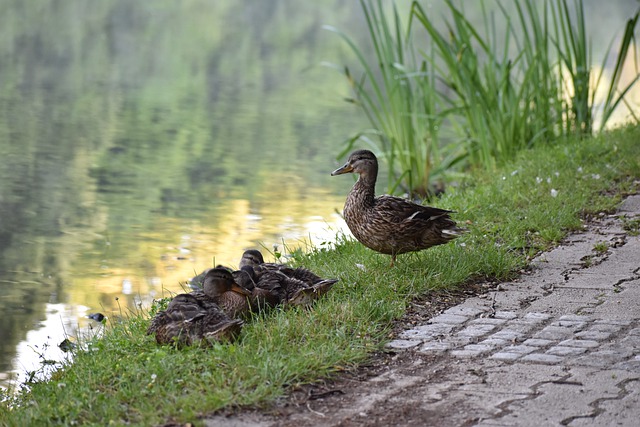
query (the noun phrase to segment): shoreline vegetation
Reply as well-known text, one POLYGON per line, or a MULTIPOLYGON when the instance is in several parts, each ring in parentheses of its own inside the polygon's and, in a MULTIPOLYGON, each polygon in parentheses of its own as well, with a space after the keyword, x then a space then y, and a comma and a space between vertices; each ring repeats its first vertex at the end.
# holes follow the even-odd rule
POLYGON ((5 395, 0 408, 0 425, 162 424, 169 421, 190 422, 224 408, 267 405, 297 385, 336 375, 357 366, 375 351, 382 349, 392 321, 401 318, 408 303, 416 296, 474 281, 513 279, 535 255, 559 243, 567 233, 579 231, 590 216, 613 211, 624 195, 637 192, 640 175, 640 127, 630 125, 589 138, 574 138, 520 152, 514 160, 492 172, 479 170, 433 203, 439 207, 457 211, 456 217, 470 232, 452 244, 398 257, 397 265, 390 270, 387 257, 369 250, 347 236, 338 236, 333 248, 309 247, 307 253, 293 253, 293 263, 313 269, 324 276, 340 278, 334 289, 310 309, 277 310, 255 317, 246 324, 238 341, 232 344, 217 344, 209 348, 160 346, 145 332, 152 314, 145 310, 126 314, 120 319, 109 319, 102 338, 78 343, 73 362, 54 373, 48 381, 30 384, 13 395, 5 395))
POLYGON ((629 17, 624 26, 612 32, 609 46, 602 58, 593 58, 583 2, 574 0, 526 1, 507 3, 483 1, 472 6, 448 0, 442 3, 442 13, 437 13, 428 5, 414 0, 408 13, 401 13, 395 3, 386 3, 381 0, 360 0, 373 52, 368 52, 343 31, 329 26, 324 27, 339 36, 354 54, 356 66, 327 64, 343 73, 352 89, 352 97, 346 100, 360 108, 372 127, 359 132, 347 141, 339 158, 356 148, 369 148, 385 161, 389 178, 387 192, 401 191, 415 197, 427 198, 440 191, 444 184, 471 168, 482 168, 492 170, 510 160, 521 150, 541 144, 547 144, 573 135, 587 137, 604 129, 616 109, 623 109, 638 123, 638 116, 625 97, 640 78, 635 33, 640 11, 629 17))

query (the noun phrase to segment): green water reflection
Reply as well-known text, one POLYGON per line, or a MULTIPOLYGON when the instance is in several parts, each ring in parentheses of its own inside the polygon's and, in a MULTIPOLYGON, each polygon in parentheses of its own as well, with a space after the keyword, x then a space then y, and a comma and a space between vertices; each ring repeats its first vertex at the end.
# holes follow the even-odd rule
POLYGON ((6 382, 11 370, 34 370, 43 357, 61 358, 57 345, 64 337, 96 325, 84 317, 95 310, 115 316, 170 291, 179 291, 186 278, 214 263, 236 264, 244 248, 285 242, 293 246, 309 234, 328 240, 327 228, 339 223, 335 210, 340 209, 350 181, 329 179, 340 142, 365 124, 356 110, 340 99, 349 93, 342 76, 318 65, 325 60, 342 62, 345 50, 335 37, 320 28, 324 22, 356 29, 362 24, 356 2, 242 1, 104 1, 28 2, 3 0, 0 18, 0 292, 0 382, 6 382))

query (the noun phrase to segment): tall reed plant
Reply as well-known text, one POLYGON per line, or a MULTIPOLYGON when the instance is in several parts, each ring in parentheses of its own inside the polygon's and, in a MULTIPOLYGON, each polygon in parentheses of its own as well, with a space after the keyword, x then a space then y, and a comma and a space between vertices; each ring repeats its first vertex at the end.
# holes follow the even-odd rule
POLYGON ((599 73, 594 76, 582 2, 565 0, 539 2, 528 0, 511 4, 516 13, 509 12, 502 3, 497 2, 497 12, 489 12, 484 1, 470 7, 480 8, 484 31, 467 17, 464 8, 449 0, 444 2, 449 19, 428 14, 419 1, 412 2, 406 31, 402 27, 397 8, 393 6, 391 19, 387 18, 382 0, 361 0, 374 50, 372 60, 346 35, 339 32, 355 53, 363 70, 362 77, 355 77, 348 67, 344 69, 355 94, 353 102, 363 108, 373 128, 349 140, 345 152, 349 151, 356 141, 363 139, 377 147, 387 161, 389 174, 395 179, 389 189, 402 188, 413 194, 425 195, 430 180, 457 165, 492 168, 510 159, 519 151, 542 141, 552 141, 571 134, 590 135, 594 130, 594 114, 601 110, 601 130, 639 77, 620 88, 621 77, 629 55, 637 51, 634 35, 639 14, 627 21, 603 104, 598 106, 595 94, 604 82, 603 73, 611 50, 610 46, 599 73), (496 19, 505 27, 501 34, 496 33, 496 19))
POLYGON ((389 184, 388 191, 393 192, 399 189, 413 195, 426 196, 432 179, 465 157, 464 151, 458 147, 441 145, 440 130, 447 112, 438 107, 438 94, 432 90, 436 83, 437 74, 429 70, 427 61, 416 59, 416 50, 410 37, 406 37, 397 8, 392 5, 392 19, 388 18, 381 0, 372 1, 360 0, 366 20, 373 49, 372 60, 344 33, 332 27, 324 27, 339 34, 354 52, 362 69, 362 76, 354 76, 349 67, 344 67, 344 72, 355 96, 349 100, 363 109, 374 129, 363 130, 347 141, 347 145, 340 158, 352 149, 355 143, 363 140, 372 146, 388 167, 389 184))

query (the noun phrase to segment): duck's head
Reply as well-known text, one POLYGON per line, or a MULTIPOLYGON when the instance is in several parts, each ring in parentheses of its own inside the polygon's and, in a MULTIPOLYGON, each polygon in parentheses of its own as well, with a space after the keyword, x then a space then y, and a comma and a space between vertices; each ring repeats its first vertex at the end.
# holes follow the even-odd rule
POLYGON ((245 266, 256 266, 264 263, 264 259, 260 251, 251 249, 244 252, 240 261, 239 266, 241 268, 245 266))
POLYGON ((246 296, 251 296, 251 292, 235 283, 235 282, 231 273, 228 269, 221 267, 216 267, 207 272, 203 284, 204 293, 213 298, 218 297, 227 292, 234 292, 246 296))
POLYGON ((254 267, 251 265, 243 265, 238 271, 234 273, 237 283, 241 286, 248 290, 253 290, 256 285, 257 278, 254 267))
POLYGON ((198 304, 198 301, 196 297, 191 294, 183 293, 184 294, 179 294, 177 295, 172 299, 167 307, 167 309, 172 308, 176 308, 174 307, 180 305, 193 304, 198 304))
POLYGON ((371 176, 376 177, 378 169, 378 164, 376 156, 370 150, 357 150, 352 153, 345 164, 331 173, 332 176, 348 173, 356 173, 362 176, 371 176))

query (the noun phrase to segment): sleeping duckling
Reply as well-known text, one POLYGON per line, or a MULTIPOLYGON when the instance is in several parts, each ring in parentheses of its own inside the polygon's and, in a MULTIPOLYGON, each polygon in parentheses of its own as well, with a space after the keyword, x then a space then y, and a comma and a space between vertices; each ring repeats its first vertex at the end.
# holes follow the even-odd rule
POLYGON ((241 320, 229 318, 222 309, 212 302, 199 299, 192 294, 178 294, 169 304, 166 310, 158 312, 152 320, 147 332, 148 336, 154 333, 158 344, 164 344, 175 343, 179 345, 189 345, 214 341, 232 341, 239 335, 243 323, 241 320))

